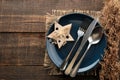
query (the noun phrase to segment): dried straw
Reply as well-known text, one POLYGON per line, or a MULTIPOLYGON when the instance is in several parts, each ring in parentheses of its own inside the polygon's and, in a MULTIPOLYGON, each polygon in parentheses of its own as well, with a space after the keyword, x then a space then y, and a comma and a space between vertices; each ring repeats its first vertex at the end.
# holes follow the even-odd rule
POLYGON ((118 0, 106 0, 105 3, 105 5, 102 11, 101 23, 102 23, 106 32, 107 40, 108 40, 107 51, 106 49, 104 59, 101 63, 102 67, 102 70, 100 72, 100 79, 103 80, 120 80, 120 57, 119 59, 120 49, 119 51, 120 47, 120 30, 119 32, 120 28, 120 5, 119 7, 120 1, 118 0))

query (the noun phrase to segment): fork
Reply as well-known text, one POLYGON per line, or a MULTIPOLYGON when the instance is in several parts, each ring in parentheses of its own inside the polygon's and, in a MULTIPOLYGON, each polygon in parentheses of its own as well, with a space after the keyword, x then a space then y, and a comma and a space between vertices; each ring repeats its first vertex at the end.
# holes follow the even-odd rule
POLYGON ((60 67, 61 72, 62 71, 66 69, 67 64, 69 60, 73 50, 75 47, 77 43, 81 36, 82 37, 84 34, 84 29, 80 27, 79 28, 77 32, 78 37, 77 38, 73 46, 68 55, 64 60, 60 67))

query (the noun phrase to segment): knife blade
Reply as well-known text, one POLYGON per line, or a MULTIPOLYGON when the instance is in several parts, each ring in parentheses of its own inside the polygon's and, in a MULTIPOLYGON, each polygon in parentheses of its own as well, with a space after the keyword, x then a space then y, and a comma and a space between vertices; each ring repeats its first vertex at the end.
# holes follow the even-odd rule
POLYGON ((91 34, 96 24, 97 24, 98 18, 97 19, 97 20, 94 19, 89 26, 86 31, 86 33, 85 33, 81 42, 81 44, 78 49, 76 53, 75 54, 75 55, 70 63, 66 69, 65 72, 66 75, 69 75, 72 70, 72 68, 77 58, 81 51, 88 39, 88 38, 91 34))

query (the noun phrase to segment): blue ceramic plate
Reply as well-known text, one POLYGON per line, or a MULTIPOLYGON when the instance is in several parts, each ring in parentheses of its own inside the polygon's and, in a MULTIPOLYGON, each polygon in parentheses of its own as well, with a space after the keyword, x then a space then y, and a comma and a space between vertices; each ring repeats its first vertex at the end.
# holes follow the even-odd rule
MULTIPOLYGON (((97 64, 102 58, 101 56, 104 54, 104 50, 107 44, 105 35, 104 34, 101 40, 98 44, 92 45, 88 52, 87 53, 82 63, 81 64, 80 68, 79 68, 78 72, 84 72, 89 70, 96 66, 97 64)), ((72 13, 74 14, 69 14, 61 17, 58 22, 60 24, 63 26, 68 24, 72 23, 72 28, 70 33, 74 39, 75 40, 77 39, 77 31, 79 27, 81 27, 86 30, 91 22, 93 21, 93 18, 87 15, 82 14, 78 13, 72 13)), ((48 54, 50 58, 57 67, 61 67, 59 66, 61 65, 63 61, 66 57, 72 48, 75 41, 72 42, 67 42, 64 46, 59 49, 57 46, 58 45, 51 44, 50 40, 48 39, 46 39, 46 43, 48 54)), ((75 54, 75 53, 80 45, 81 43, 82 38, 81 37, 77 44, 74 50, 70 59, 72 59, 72 58, 75 54)), ((88 42, 87 42, 84 47, 79 56, 79 58, 81 57, 86 48, 88 44, 88 42)), ((54 29, 54 23, 50 28, 47 33, 47 35, 51 33, 54 29)), ((102 27, 101 26, 99 23, 96 26, 102 27)), ((77 61, 76 62, 77 64, 77 61)))

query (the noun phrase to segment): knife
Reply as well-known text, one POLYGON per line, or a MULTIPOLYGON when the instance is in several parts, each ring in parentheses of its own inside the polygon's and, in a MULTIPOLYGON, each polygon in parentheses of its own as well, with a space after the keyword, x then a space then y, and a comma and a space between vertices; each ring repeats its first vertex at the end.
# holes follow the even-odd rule
POLYGON ((81 51, 88 39, 88 38, 91 34, 96 24, 97 24, 98 18, 97 19, 97 20, 94 19, 89 26, 86 31, 86 33, 85 33, 81 42, 81 44, 78 49, 75 55, 70 63, 66 69, 65 72, 66 75, 69 75, 72 70, 72 68, 77 58, 81 51))

